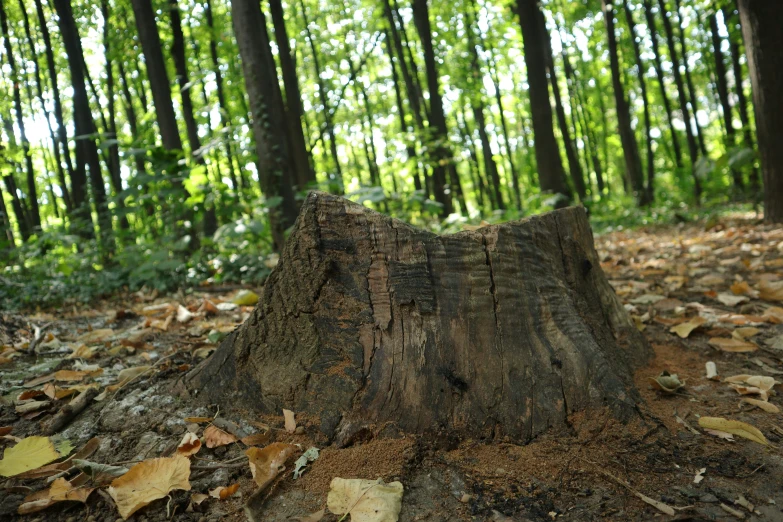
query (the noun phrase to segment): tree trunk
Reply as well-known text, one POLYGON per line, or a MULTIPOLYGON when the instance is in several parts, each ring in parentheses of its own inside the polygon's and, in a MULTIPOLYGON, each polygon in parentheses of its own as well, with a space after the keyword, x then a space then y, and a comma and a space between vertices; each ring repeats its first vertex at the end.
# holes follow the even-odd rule
POLYGON ((646 199, 643 174, 636 139, 631 124, 631 115, 622 80, 616 41, 613 6, 606 1, 602 0, 604 15, 608 38, 608 48, 618 124, 618 128, 622 145, 627 178, 640 205, 644 203, 646 199))
POLYGON ((310 166, 310 153, 307 149, 302 126, 304 115, 301 99, 301 93, 294 60, 288 37, 283 9, 281 0, 269 0, 270 10, 282 73, 285 91, 286 115, 289 123, 288 127, 292 149, 292 154, 296 168, 298 190, 304 190, 315 181, 315 175, 310 166))
MULTIPOLYGON (((97 131, 90 108, 85 78, 84 59, 81 41, 73 15, 70 0, 55 0, 54 3, 58 16, 61 35, 68 59, 73 91, 73 111, 75 135, 81 139, 76 140, 77 162, 76 171, 80 172, 79 178, 86 180, 85 167, 89 172, 90 184, 97 215, 101 242, 106 250, 112 250, 112 232, 111 219, 106 200, 106 193, 101 171, 98 149, 93 137, 97 131)), ((78 200, 85 202, 79 210, 79 222, 77 226, 83 234, 92 235, 92 226, 89 208, 82 193, 78 200)), ((75 205, 77 200, 75 183, 72 179, 72 193, 75 205)), ((83 184, 79 190, 84 191, 83 184)))
POLYGON ((265 17, 258 3, 253 0, 232 0, 232 19, 242 61, 245 83, 251 106, 259 177, 262 190, 267 200, 277 202, 269 210, 272 234, 276 247, 281 249, 285 240, 284 232, 293 224, 298 210, 293 187, 296 181, 295 168, 292 161, 282 97, 268 35, 265 17))
POLYGON ((696 129, 696 134, 700 150, 703 156, 707 156, 707 152, 704 138, 701 126, 698 120, 698 105, 697 94, 691 77, 686 39, 680 4, 680 0, 674 0, 676 13, 678 18, 678 28, 683 60, 683 68, 685 75, 686 83, 688 90, 693 117, 693 123, 696 129))
MULTIPOLYGON (((7 192, 11 198, 12 207, 20 233, 22 241, 26 241, 30 235, 30 231, 22 204, 18 195, 16 184, 13 174, 4 174, 3 179, 7 192)), ((9 221, 9 230, 11 230, 10 225, 9 221)))
POLYGON ((14 249, 16 245, 12 226, 10 221, 10 217, 6 206, 2 189, 0 187, 0 258, 4 258, 8 250, 14 249))
POLYGON ((309 194, 275 271, 269 276, 260 302, 248 321, 225 340, 215 354, 186 378, 183 384, 201 399, 272 414, 286 408, 314 420, 321 431, 338 445, 349 443, 356 430, 392 424, 409 433, 447 432, 456 435, 527 441, 549 429, 567 431, 569 414, 606 408, 624 421, 638 417, 639 396, 632 384, 633 370, 646 362, 651 350, 621 305, 601 269, 584 209, 573 207, 519 221, 446 236, 435 236, 336 196, 315 192, 309 194))
MULTIPOLYGON (((725 136, 725 146, 728 153, 736 144, 735 130, 733 124, 733 113, 729 98, 727 75, 718 27, 717 18, 714 14, 708 16, 709 21, 715 64, 716 83, 719 99, 722 109, 726 135, 725 136)), ((741 173, 735 169, 730 169, 735 187, 741 191, 744 187, 744 185, 741 173)))
POLYGON ((27 188, 27 197, 29 201, 30 225, 34 233, 41 232, 41 220, 35 180, 35 174, 29 141, 27 137, 21 98, 21 81, 17 74, 17 69, 10 36, 4 0, 0 0, 0 28, 4 41, 5 50, 13 92, 13 100, 17 126, 20 133, 21 143, 25 161, 27 188))
POLYGON ((646 157, 647 185, 645 189, 644 196, 640 198, 641 202, 646 205, 652 203, 654 199, 654 169, 653 140, 651 132, 652 126, 647 87, 645 75, 645 69, 641 54, 639 43, 636 38, 636 25, 631 11, 629 8, 627 0, 623 0, 623 7, 627 23, 629 28, 635 59, 637 66, 637 76, 639 81, 643 104, 646 148, 646 157))
POLYGON ((502 196, 501 183, 496 163, 493 157, 488 135, 486 131, 486 125, 483 104, 476 104, 472 106, 474 121, 478 130, 482 149, 483 161, 488 180, 492 187, 494 209, 505 210, 506 206, 502 196))
MULTIPOLYGON (((436 59, 429 16, 428 0, 412 0, 414 24, 421 41, 424 57, 430 104, 429 122, 430 138, 430 144, 434 149, 434 153, 431 159, 433 163, 432 167, 433 191, 435 200, 442 205, 442 215, 447 216, 453 212, 453 207, 451 193, 459 190, 455 183, 453 168, 453 161, 448 143, 448 133, 442 97, 440 90, 436 59), (451 179, 446 180, 449 173, 451 179), (451 187, 447 186, 451 180, 451 187)), ((466 213, 467 209, 463 208, 461 212, 466 213)))
POLYGON ((783 90, 783 53, 783 34, 780 30, 780 20, 783 20, 783 4, 777 0, 739 0, 738 4, 753 90, 753 101, 761 167, 763 175, 765 220, 772 223, 783 223, 783 145, 783 98, 781 94, 783 90))
POLYGON ((545 49, 547 34, 541 34, 540 11, 538 0, 517 0, 516 6, 523 38, 524 56, 527 71, 530 102, 530 109, 533 125, 535 156, 538 169, 539 184, 542 192, 549 192, 566 196, 558 205, 566 205, 571 198, 571 191, 567 184, 558 145, 554 135, 553 120, 546 71, 546 60, 545 49))
POLYGON ((651 44, 654 54, 654 67, 658 81, 661 93, 661 99, 667 116, 667 120, 670 130, 676 168, 683 168, 681 147, 677 131, 675 130, 671 105, 666 87, 662 64, 654 15, 652 11, 652 7, 651 0, 644 0, 644 11, 647 23, 647 30, 651 40, 651 44))
MULTIPOLYGON (((741 52, 740 48, 741 34, 735 36, 735 32, 730 21, 736 17, 729 15, 728 10, 724 9, 723 13, 729 36, 730 51, 732 60, 732 67, 737 98, 737 104, 739 111, 743 134, 743 145, 751 150, 755 150, 753 135, 749 115, 747 99, 744 88, 742 65, 740 61, 741 52)), ((761 190, 758 170, 755 164, 751 170, 749 178, 749 184, 751 192, 755 195, 759 194, 761 190)))
POLYGON ((665 0, 659 0, 659 4, 665 32, 667 44, 672 64, 672 72, 674 77, 677 90, 679 103, 686 132, 687 142, 691 164, 691 172, 694 184, 694 195, 698 203, 701 197, 701 184, 695 172, 695 166, 698 159, 698 148, 692 125, 690 112, 688 108, 686 92, 679 66, 679 59, 674 40, 674 36, 672 26, 668 14, 665 0))

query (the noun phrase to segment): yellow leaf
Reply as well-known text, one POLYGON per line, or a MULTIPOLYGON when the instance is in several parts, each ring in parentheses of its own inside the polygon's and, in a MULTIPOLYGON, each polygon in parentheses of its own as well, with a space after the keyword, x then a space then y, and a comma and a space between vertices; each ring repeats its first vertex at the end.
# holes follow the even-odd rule
POLYGON ((757 407, 767 412, 772 413, 779 413, 780 409, 775 405, 763 400, 755 399, 746 397, 741 399, 740 404, 747 403, 757 407))
POLYGON ((258 486, 262 489, 269 485, 280 472, 286 461, 294 452, 297 448, 294 445, 282 443, 273 443, 262 449, 255 447, 248 448, 245 453, 248 457, 251 473, 258 486))
POLYGON ((70 359, 78 359, 76 358, 85 359, 89 359, 93 357, 97 351, 97 349, 93 347, 90 347, 85 344, 81 344, 73 350, 74 351, 65 358, 70 359))
POLYGON ((133 466, 127 473, 113 481, 108 489, 108 493, 114 500, 121 516, 126 519, 138 510, 156 500, 165 497, 173 490, 191 490, 189 481, 190 471, 190 459, 176 454, 173 458, 160 458, 147 460, 133 466))
POLYGON ((682 338, 688 338, 688 337, 692 331, 706 323, 708 320, 703 317, 699 316, 695 316, 688 321, 672 327, 670 330, 671 333, 675 333, 682 338))
POLYGON ((71 382, 76 381, 80 381, 88 376, 88 372, 84 371, 72 370, 60 370, 54 373, 54 380, 59 381, 71 382))
POLYGON ((254 305, 258 302, 259 298, 257 294, 250 290, 240 290, 232 300, 231 302, 238 305, 243 306, 250 306, 254 305))
POLYGON ((401 508, 403 486, 399 481, 386 484, 381 480, 347 479, 336 477, 331 481, 327 501, 327 507, 332 513, 339 514, 350 513, 352 522, 397 522, 401 508))
POLYGON ((201 447, 201 442, 196 434, 190 432, 186 432, 182 440, 177 448, 177 453, 184 456, 189 456, 193 455, 199 451, 201 447))
POLYGON ((739 436, 764 445, 768 445, 768 441, 760 431, 752 425, 739 421, 716 417, 700 417, 699 424, 702 428, 706 429, 719 431, 739 436))
POLYGON ((741 327, 735 329, 732 333, 732 337, 736 339, 743 340, 747 339, 756 335, 762 331, 758 328, 752 327, 741 327))
POLYGON ((70 482, 63 478, 57 478, 49 489, 40 491, 28 496, 23 503, 19 507, 17 512, 22 515, 36 512, 44 509, 56 503, 64 501, 76 501, 84 503, 95 488, 74 487, 70 482))
POLYGON ((707 342, 712 346, 726 352, 742 353, 751 352, 758 350, 758 346, 754 343, 742 340, 731 338, 712 338, 707 342))
POLYGON ((237 437, 220 429, 213 425, 209 425, 204 432, 204 439, 208 448, 213 448, 227 445, 238 441, 237 437))
POLYGON ((61 457, 48 437, 32 436, 24 439, 12 448, 5 448, 4 456, 0 463, 0 476, 9 477, 43 466, 61 457))

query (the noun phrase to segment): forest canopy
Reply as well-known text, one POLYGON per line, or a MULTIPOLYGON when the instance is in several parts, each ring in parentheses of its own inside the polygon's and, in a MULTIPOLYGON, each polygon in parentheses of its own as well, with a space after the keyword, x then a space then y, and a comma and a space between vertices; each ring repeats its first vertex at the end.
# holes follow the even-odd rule
POLYGON ((780 77, 782 38, 777 26, 783 7, 775 0, 590 0, 459 0, 452 2, 380 0, 99 0, 0 0, 0 119, 0 303, 30 304, 67 298, 87 298, 123 287, 170 289, 187 284, 260 281, 269 273, 307 191, 317 189, 338 194, 437 232, 457 230, 468 224, 504 221, 571 204, 584 204, 596 221, 629 224, 690 216, 730 205, 764 207, 766 220, 783 221, 783 158, 780 150, 780 77))

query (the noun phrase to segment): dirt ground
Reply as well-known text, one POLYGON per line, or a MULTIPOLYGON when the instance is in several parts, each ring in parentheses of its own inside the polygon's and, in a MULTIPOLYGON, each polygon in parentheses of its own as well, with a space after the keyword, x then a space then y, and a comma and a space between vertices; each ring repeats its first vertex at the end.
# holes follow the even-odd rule
MULTIPOLYGON (((244 455, 247 446, 241 442, 201 449, 191 459, 190 491, 178 490, 131 515, 133 521, 181 520, 188 521, 246 520, 245 504, 249 502, 256 521, 296 520, 323 509, 333 477, 399 480, 404 486, 401 521, 783 520, 783 417, 774 411, 781 402, 773 387, 761 408, 740 399, 763 400, 763 389, 755 392, 746 385, 730 386, 724 378, 739 375, 779 377, 783 372, 783 284, 783 229, 761 225, 744 215, 715 222, 611 232, 595 239, 605 273, 654 349, 655 357, 634 376, 643 399, 641 420, 625 426, 602 412, 578 412, 570 418, 570 431, 549 433, 522 447, 506 441, 460 440, 447 436, 422 439, 379 428, 364 440, 344 449, 330 447, 307 418, 297 418, 297 432, 286 432, 283 416, 261 418, 248 412, 224 410, 179 396, 173 390, 178 379, 210 353, 221 336, 241 323, 253 307, 225 305, 236 296, 236 289, 207 288, 177 295, 160 296, 144 292, 113 297, 102 302, 4 316, 4 330, 0 333, 0 450, 11 448, 23 437, 38 435, 70 399, 19 395, 54 383, 49 392, 95 383, 104 396, 93 402, 59 433, 78 451, 86 445, 96 450, 85 458, 93 462, 127 466, 151 458, 173 455, 187 430, 201 436, 210 424, 238 436, 266 433, 265 443, 275 441, 322 449, 298 481, 291 476, 293 460, 264 493, 250 498, 257 489, 244 455), (768 445, 734 434, 710 433, 698 424, 701 417, 722 417, 756 426, 767 439, 768 445), (192 495, 239 483, 238 493, 224 500, 210 498, 195 506, 192 495), (668 394, 651 381, 665 371, 677 375, 684 386, 668 394), (142 367, 132 379, 118 386, 124 369, 142 367), (705 363, 715 362, 719 378, 706 379, 705 363), (77 370, 71 374, 54 374, 61 370, 77 370), (193 417, 215 419, 195 423, 193 417)), ((96 489, 84 502, 60 502, 36 514, 16 514, 25 497, 49 486, 46 478, 0 478, 0 520, 116 521, 122 519, 105 487, 96 489)), ((336 521, 341 517, 327 513, 321 520, 336 521)), ((71 479, 78 471, 70 469, 63 476, 71 479)))

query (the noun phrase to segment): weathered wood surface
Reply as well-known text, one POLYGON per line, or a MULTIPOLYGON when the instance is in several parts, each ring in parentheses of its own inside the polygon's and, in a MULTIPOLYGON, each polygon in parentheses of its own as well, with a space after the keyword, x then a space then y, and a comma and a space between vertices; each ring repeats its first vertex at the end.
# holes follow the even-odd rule
POLYGON ((515 440, 528 440, 551 427, 567 427, 567 415, 579 410, 607 407, 621 417, 633 416, 637 398, 631 379, 633 368, 646 360, 650 348, 634 326, 601 271, 584 209, 569 208, 515 222, 439 237, 335 196, 314 192, 307 197, 279 263, 267 282, 260 302, 250 318, 224 341, 214 355, 185 379, 188 389, 213 401, 279 414, 282 407, 314 416, 329 437, 347 423, 394 423, 403 431, 423 433, 446 429, 478 436, 508 436, 515 440))

